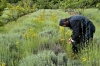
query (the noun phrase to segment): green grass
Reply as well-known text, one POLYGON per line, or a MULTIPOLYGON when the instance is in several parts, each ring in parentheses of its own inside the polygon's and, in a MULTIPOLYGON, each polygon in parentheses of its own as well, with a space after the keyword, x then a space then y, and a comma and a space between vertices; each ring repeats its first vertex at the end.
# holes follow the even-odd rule
MULTIPOLYGON (((8 66, 23 66, 25 63, 27 66, 27 63, 33 65, 35 64, 33 62, 32 64, 32 60, 37 63, 42 62, 39 64, 44 63, 41 61, 37 61, 39 60, 38 58, 34 59, 36 57, 32 57, 34 56, 38 57, 37 55, 43 59, 46 60, 44 59, 48 60, 49 64, 51 61, 49 56, 45 57, 41 54, 42 55, 38 54, 38 52, 42 53, 40 52, 44 51, 43 54, 46 54, 44 53, 45 51, 43 50, 49 50, 55 52, 61 53, 65 53, 68 59, 68 61, 66 62, 62 62, 62 57, 57 58, 55 59, 59 60, 59 63, 57 63, 59 66, 60 62, 61 64, 68 63, 67 65, 69 66, 73 66, 73 64, 77 66, 77 64, 85 66, 90 66, 94 64, 97 66, 100 64, 100 56, 99 58, 100 52, 98 50, 100 49, 100 44, 99 46, 100 40, 99 42, 100 37, 99 32, 100 34, 99 25, 99 15, 97 11, 97 9, 87 9, 84 11, 84 15, 85 15, 92 20, 96 27, 96 31, 94 35, 94 43, 92 47, 90 44, 89 48, 82 50, 82 54, 79 55, 78 59, 75 60, 72 58, 78 55, 73 56, 71 49, 71 45, 67 43, 68 38, 70 37, 70 32, 69 34, 65 34, 65 32, 69 29, 65 28, 65 31, 59 32, 60 28, 59 25, 59 21, 62 17, 63 18, 67 17, 72 16, 65 12, 58 10, 44 9, 46 10, 42 9, 36 12, 28 14, 17 19, 17 21, 10 22, 4 26, 2 27, 0 27, 0 65, 4 63, 8 66), (56 45, 60 45, 59 44, 62 46, 58 49, 62 49, 63 50, 59 51, 54 50, 56 45), (61 41, 60 42, 61 37, 65 38, 65 40, 61 41), (87 59, 85 60, 85 62, 83 58, 87 59), (97 48, 98 46, 99 48, 97 48), (88 54, 87 52, 88 50, 88 54), (60 60, 61 58, 61 62, 60 60), (31 62, 29 62, 30 60, 31 62), (61 48, 62 47, 64 48, 61 48), (94 62, 95 61, 97 62, 94 62)), ((56 65, 53 65, 51 62, 52 66, 54 66, 56 65)), ((54 54, 53 56, 55 56, 54 54)), ((45 63, 45 61, 43 62, 45 63)))

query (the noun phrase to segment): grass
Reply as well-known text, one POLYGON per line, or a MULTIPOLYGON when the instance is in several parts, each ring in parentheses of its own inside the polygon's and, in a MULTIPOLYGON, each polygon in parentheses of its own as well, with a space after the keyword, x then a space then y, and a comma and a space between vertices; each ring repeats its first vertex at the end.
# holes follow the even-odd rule
MULTIPOLYGON (((99 41, 100 37, 99 32, 100 34, 99 25, 100 23, 97 21, 100 21, 98 17, 99 17, 99 15, 97 11, 97 9, 87 9, 84 11, 84 15, 85 15, 92 20, 96 27, 96 32, 94 35, 94 43, 92 44, 87 48, 81 51, 83 52, 77 57, 77 55, 74 55, 71 50, 71 44, 68 44, 67 41, 70 38, 71 32, 69 29, 65 28, 59 27, 59 21, 62 17, 63 18, 67 17, 72 16, 65 12, 58 10, 44 9, 46 10, 43 9, 39 10, 37 12, 31 13, 17 19, 17 21, 10 22, 4 26, 2 27, 0 27, 0 65, 4 64, 8 66, 23 66, 28 63, 29 64, 33 65, 36 64, 28 61, 33 61, 40 64, 44 63, 48 65, 46 61, 42 62, 43 61, 37 61, 39 60, 38 56, 45 60, 45 59, 49 61, 47 62, 52 64, 50 65, 55 66, 52 62, 56 62, 54 61, 55 59, 60 60, 56 64, 60 65, 60 62, 63 66, 63 64, 68 63, 67 65, 70 66, 76 65, 76 66, 80 65, 85 66, 91 66, 94 64, 97 66, 100 64, 100 59, 99 55, 100 55, 99 49, 100 49, 99 41), (62 62, 66 59, 62 59, 61 55, 60 57, 59 54, 61 53, 63 57, 63 52, 65 54, 68 59, 68 61, 64 62, 62 62), (46 50, 50 50, 53 57, 53 61, 51 61, 51 57, 46 56, 48 55, 48 52, 49 51, 45 52, 46 50), (79 58, 75 60, 74 59, 75 57, 79 58), (40 53, 42 52, 43 54, 40 53), (59 45, 60 43, 60 47, 59 45), (47 53, 47 55, 45 54, 47 53), (58 55, 56 55, 57 53, 58 55), (94 46, 91 46, 92 45, 94 46), (35 56, 37 57, 34 57, 35 56)), ((50 53, 49 54, 51 56, 50 53)))

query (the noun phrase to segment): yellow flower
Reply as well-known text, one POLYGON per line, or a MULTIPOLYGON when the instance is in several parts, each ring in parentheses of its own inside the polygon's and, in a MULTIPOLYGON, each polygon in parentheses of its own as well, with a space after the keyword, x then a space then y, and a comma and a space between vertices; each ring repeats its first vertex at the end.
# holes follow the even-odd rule
POLYGON ((31 27, 29 30, 32 31, 31 27))
POLYGON ((69 30, 65 33, 66 35, 71 33, 71 31, 69 30))
POLYGON ((64 31, 64 27, 60 26, 60 28, 59 32, 62 33, 64 31))
POLYGON ((28 30, 32 31, 34 28, 32 27, 28 30))
POLYGON ((84 58, 83 57, 83 61, 86 61, 88 59, 84 58))
POLYGON ((56 15, 54 14, 50 14, 53 16, 51 17, 56 17, 56 15))
POLYGON ((31 35, 34 33, 30 32, 28 33, 31 35))
POLYGON ((5 66, 7 64, 3 62, 1 66, 5 66))
POLYGON ((32 36, 32 37, 37 36, 37 33, 33 33, 32 36))
POLYGON ((60 41, 64 41, 65 39, 64 38, 60 38, 60 41))
POLYGON ((26 38, 29 36, 26 34, 22 35, 26 38))
POLYGON ((17 45, 20 43, 17 41, 16 44, 17 45))
POLYGON ((66 39, 61 39, 61 41, 62 41, 66 39))

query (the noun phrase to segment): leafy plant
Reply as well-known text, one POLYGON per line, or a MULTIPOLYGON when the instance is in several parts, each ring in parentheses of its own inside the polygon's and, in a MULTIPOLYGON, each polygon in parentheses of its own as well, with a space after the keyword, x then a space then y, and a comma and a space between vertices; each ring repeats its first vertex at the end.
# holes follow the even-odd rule
POLYGON ((4 21, 0 19, 0 26, 3 26, 4 25, 4 21))
POLYGON ((2 12, 6 6, 7 2, 6 0, 0 0, 0 17, 2 14, 2 12))
POLYGON ((97 3, 96 7, 100 10, 100 3, 97 3))
POLYGON ((50 66, 54 66, 65 65, 67 64, 67 58, 65 53, 59 53, 57 56, 54 54, 55 53, 49 50, 46 50, 38 52, 36 55, 31 55, 27 57, 22 59, 20 62, 19 66, 29 66, 27 65, 36 66, 46 66, 44 65, 48 66, 46 65, 50 66))

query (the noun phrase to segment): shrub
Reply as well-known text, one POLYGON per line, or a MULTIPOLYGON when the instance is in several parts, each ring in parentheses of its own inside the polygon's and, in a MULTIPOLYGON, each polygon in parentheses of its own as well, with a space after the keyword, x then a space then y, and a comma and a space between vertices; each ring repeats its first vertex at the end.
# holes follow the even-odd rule
POLYGON ((0 17, 2 14, 2 12, 6 6, 7 1, 5 0, 0 0, 0 17))
POLYGON ((99 2, 96 6, 100 11, 100 4, 99 2))
POLYGON ((0 26, 3 26, 4 24, 3 20, 0 19, 0 26))
POLYGON ((38 52, 38 54, 29 56, 25 58, 23 58, 20 62, 19 66, 62 66, 60 65, 64 66, 65 63, 66 65, 67 61, 66 54, 64 53, 60 53, 56 56, 53 51, 47 50, 43 50, 45 51, 38 52))

